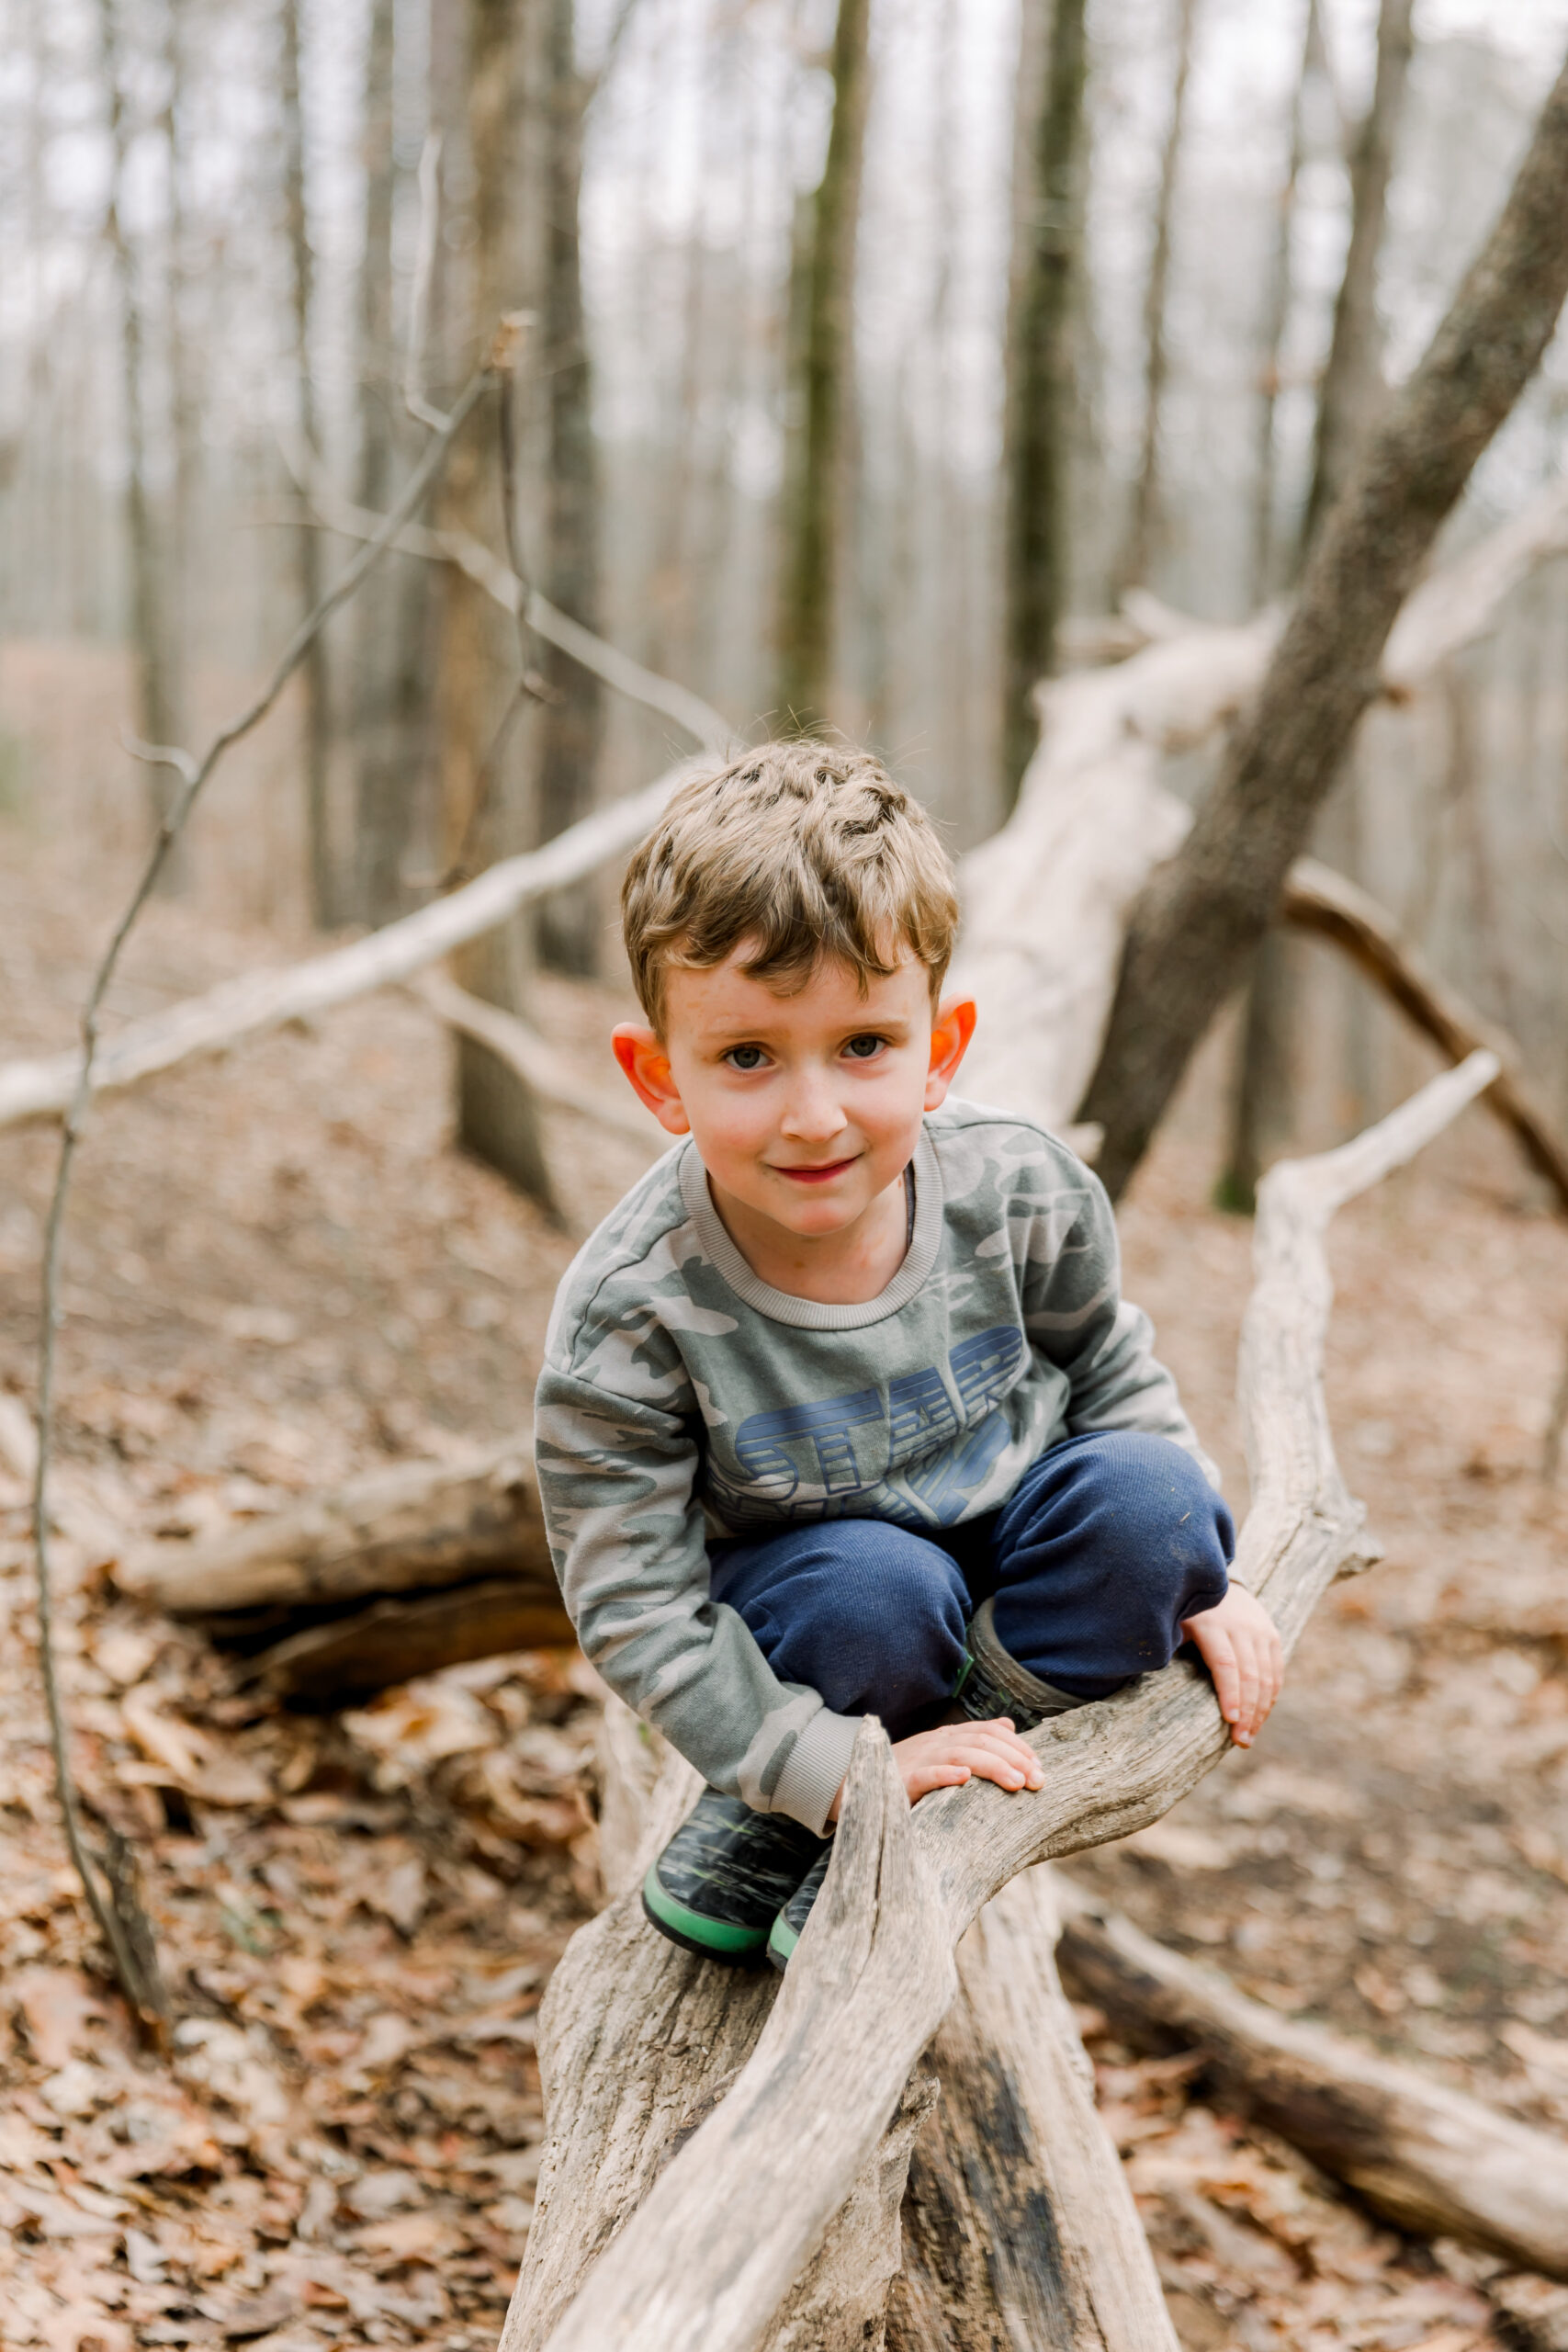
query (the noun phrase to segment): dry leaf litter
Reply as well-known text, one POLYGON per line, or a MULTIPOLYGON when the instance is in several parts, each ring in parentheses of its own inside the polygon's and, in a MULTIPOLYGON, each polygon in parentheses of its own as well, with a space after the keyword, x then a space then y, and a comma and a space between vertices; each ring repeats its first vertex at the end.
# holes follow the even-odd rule
MULTIPOLYGON (((550 1122, 568 1232, 450 1148, 446 1045, 423 1008, 390 994, 104 1104, 83 1154, 61 1347, 60 1649, 87 1813, 133 1839, 178 2018, 167 2063, 138 2050, 84 1917, 57 1824, 39 1686, 25 1501, 39 1238, 55 1146, 45 1131, 0 1136, 0 2343, 66 2352, 234 2343, 281 2352, 405 2342, 460 2352, 493 2343, 528 2227, 542 2122, 533 2030, 547 1973, 597 1895, 592 1812, 594 1680, 571 1653, 483 1660, 328 1716, 285 1713, 236 1691, 231 1665, 197 1635, 119 1600, 107 1565, 146 1536, 200 1532, 398 1456, 448 1455, 512 1429, 526 1408, 550 1295, 577 1238, 638 1171, 637 1148, 565 1115, 550 1122)), ((1554 2130, 1568 2128, 1568 1623, 1561 1561, 1568 1510, 1537 1472, 1568 1315, 1568 1237, 1495 1153, 1399 1178, 1337 1227, 1329 1397, 1348 1476, 1370 1503, 1386 1563, 1324 1604, 1258 1750, 1231 1758, 1162 1825, 1072 1865, 1081 1881, 1284 2011, 1318 2017, 1554 2130)), ((1458 2248, 1385 2230, 1283 2144, 1211 2109, 1192 2058, 1140 2060, 1085 2014, 1106 2120, 1125 2157, 1183 2345, 1431 2352, 1568 2344, 1568 2293, 1458 2248)), ((1123 1217, 1129 1275, 1239 1500, 1246 1493, 1231 1393, 1250 1229, 1201 1205, 1213 1168, 1190 1106, 1146 1170, 1123 1217)), ((62 1046, 109 905, 99 882, 17 835, 0 874, 0 1037, 7 1053, 62 1046)), ((142 1013, 300 945, 175 906, 156 909, 114 1003, 142 1013)), ((554 986, 545 1014, 605 1075, 613 992, 554 986)))

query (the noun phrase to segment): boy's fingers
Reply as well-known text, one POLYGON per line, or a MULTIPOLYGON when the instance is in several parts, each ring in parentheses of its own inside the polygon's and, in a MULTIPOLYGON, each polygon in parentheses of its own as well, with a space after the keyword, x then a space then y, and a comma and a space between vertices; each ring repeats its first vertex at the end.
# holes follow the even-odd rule
POLYGON ((1207 1658, 1223 1716, 1234 1725, 1239 1713, 1240 1682, 1234 1646, 1228 1639, 1215 1642, 1207 1658))

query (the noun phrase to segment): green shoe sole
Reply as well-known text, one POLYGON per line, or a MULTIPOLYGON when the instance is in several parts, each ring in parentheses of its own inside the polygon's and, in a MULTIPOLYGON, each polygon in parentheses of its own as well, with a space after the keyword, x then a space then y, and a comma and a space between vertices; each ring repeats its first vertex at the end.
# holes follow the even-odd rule
POLYGON ((642 1907, 651 1925, 665 1938, 698 1956, 727 1964, 743 1965, 760 1959, 768 1942, 768 1931, 705 1917, 675 1899, 659 1882, 656 1864, 649 1867, 641 1892, 642 1907))
POLYGON ((782 1973, 786 1969, 799 1940, 799 1931, 790 1925, 782 1912, 773 1922, 767 1942, 766 1957, 772 1966, 782 1973))

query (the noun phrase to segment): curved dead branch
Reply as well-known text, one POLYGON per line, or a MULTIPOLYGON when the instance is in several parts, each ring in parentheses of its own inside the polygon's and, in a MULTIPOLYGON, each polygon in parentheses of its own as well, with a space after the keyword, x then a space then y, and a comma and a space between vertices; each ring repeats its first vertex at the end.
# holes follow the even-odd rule
POLYGON ((1496 1056, 1501 1069, 1483 1100, 1514 1133, 1530 1164, 1553 1186, 1560 1206, 1568 1212, 1568 1148, 1524 1073, 1521 1051, 1507 1032, 1488 1022, 1427 963, 1417 948, 1401 933, 1391 914, 1359 887, 1314 859, 1301 859, 1289 873, 1280 913, 1292 926, 1332 940, 1456 1063, 1483 1046, 1496 1056))

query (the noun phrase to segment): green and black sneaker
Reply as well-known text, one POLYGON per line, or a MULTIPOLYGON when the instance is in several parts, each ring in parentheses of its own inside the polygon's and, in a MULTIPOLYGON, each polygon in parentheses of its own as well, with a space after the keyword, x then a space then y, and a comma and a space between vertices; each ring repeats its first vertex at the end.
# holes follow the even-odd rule
POLYGON ((772 1924, 829 1843, 786 1815, 757 1811, 709 1786, 648 1872, 642 1890, 643 1909, 653 1927, 677 1945, 716 1962, 741 1965, 762 1957, 772 1924))
POLYGON ((781 1972, 786 1968, 826 1877, 831 1856, 830 1840, 790 1898, 774 1919, 767 1942, 767 1957, 771 1964, 781 1972))
POLYGON ((1087 1703, 1026 1669, 1004 1649, 994 1630, 992 1600, 988 1598, 976 1613, 965 1633, 965 1662, 954 1692, 954 1703, 961 1715, 977 1723, 1010 1716, 1019 1733, 1036 1729, 1042 1722, 1087 1703))

